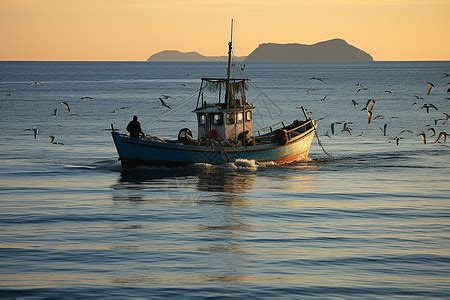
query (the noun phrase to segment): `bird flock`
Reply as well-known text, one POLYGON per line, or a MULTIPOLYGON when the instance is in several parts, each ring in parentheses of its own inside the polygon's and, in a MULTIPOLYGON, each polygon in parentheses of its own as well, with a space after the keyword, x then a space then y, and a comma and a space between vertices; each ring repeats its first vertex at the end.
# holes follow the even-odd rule
MULTIPOLYGON (((79 117, 79 115, 73 112, 71 105, 66 101, 62 101, 57 103, 58 107, 54 108, 50 116, 55 117, 59 115, 61 110, 67 112, 66 116, 75 117, 79 117)), ((24 130, 33 132, 33 139, 37 140, 40 135, 41 131, 38 126, 33 126, 32 128, 28 128, 24 130)), ((56 145, 64 145, 64 143, 60 142, 56 139, 55 135, 49 135, 48 138, 50 143, 56 145)), ((32 81, 31 87, 36 88, 40 88, 43 84, 38 81, 32 81)), ((78 99, 83 100, 93 100, 94 98, 90 96, 83 96, 78 99)), ((12 96, 12 93, 6 93, 5 96, 12 96)), ((60 124, 56 125, 61 129, 64 127, 60 124)))
MULTIPOLYGON (((443 106, 439 107, 430 102, 431 96, 434 92, 436 86, 432 81, 424 83, 424 95, 405 95, 412 98, 413 102, 410 106, 411 113, 407 113, 412 116, 413 112, 422 111, 426 116, 429 124, 423 124, 422 128, 418 133, 406 128, 397 133, 390 130, 391 126, 390 122, 387 117, 378 109, 378 103, 385 100, 377 100, 373 98, 369 98, 364 104, 360 106, 361 100, 351 99, 351 107, 356 110, 355 114, 357 118, 362 112, 366 113, 368 127, 375 126, 379 128, 381 136, 385 137, 388 143, 396 144, 396 146, 400 145, 400 141, 409 138, 417 137, 416 139, 424 144, 443 144, 447 141, 448 133, 444 127, 448 123, 449 115, 447 112, 442 112, 443 108, 447 110, 448 106, 443 106), (375 121, 383 123, 374 125, 375 121), (439 116, 435 116, 438 112, 439 116)), ((353 121, 345 120, 340 120, 331 122, 330 127, 323 135, 331 139, 339 134, 354 135, 355 130, 353 121)), ((370 89, 361 83, 354 84, 355 91, 355 95, 359 95, 370 89)), ((326 79, 315 76, 307 79, 306 81, 313 81, 322 84, 326 84, 326 79)), ((385 97, 396 94, 396 90, 386 89, 384 92, 385 97)), ((320 89, 307 87, 304 92, 309 93, 320 89)), ((318 101, 324 102, 330 98, 326 95, 318 101)), ((354 136, 364 136, 364 130, 354 136)), ((443 78, 449 78, 449 73, 444 73, 443 78)), ((392 115, 389 119, 395 119, 399 117, 392 115)), ((447 93, 450 93, 450 88, 447 88, 447 93)), ((447 96, 444 100, 450 100, 447 96)))
MULTIPOLYGON (((75 117, 79 117, 80 115, 73 112, 73 108, 71 104, 67 101, 61 101, 56 104, 59 106, 54 108, 50 116, 55 117, 59 115, 61 111, 66 111, 66 116, 75 117)), ((167 102, 173 97, 169 95, 162 94, 159 100, 162 106, 168 109, 172 109, 172 106, 167 102)), ((34 127, 25 129, 25 131, 31 131, 35 140, 37 140, 41 133, 39 126, 32 126, 34 127)), ((49 135, 48 137, 51 144, 58 145, 64 145, 64 143, 57 141, 55 135, 49 135)), ((111 111, 109 113, 114 115, 115 114, 122 110, 127 110, 132 108, 129 106, 123 106, 119 108, 111 111)), ((42 82, 36 81, 31 81, 31 87, 36 88, 43 86, 42 82)), ((80 100, 94 100, 94 98, 90 96, 83 96, 78 98, 80 100)), ((12 96, 12 93, 5 93, 4 96, 8 97, 12 96)), ((185 87, 188 85, 184 83, 180 83, 181 86, 185 87)), ((59 124, 57 126, 62 129, 64 127, 59 124)), ((186 74, 186 78, 190 76, 190 74, 186 74)), ((110 130, 109 128, 102 130, 110 130)))
MULTIPOLYGON (((429 118, 429 124, 423 124, 422 129, 417 132, 407 129, 401 130, 398 134, 389 128, 393 128, 387 120, 382 112, 378 110, 380 100, 373 98, 366 99, 363 105, 360 105, 361 100, 354 99, 350 99, 351 103, 356 115, 366 114, 367 125, 379 128, 380 135, 386 138, 388 142, 396 145, 400 145, 402 140, 415 137, 424 144, 442 144, 446 142, 448 137, 448 132, 444 129, 444 125, 448 124, 449 114, 442 111, 445 107, 440 107, 430 102, 430 96, 434 93, 436 86, 441 87, 440 85, 436 85, 432 82, 426 82, 423 95, 418 94, 410 95, 412 101, 409 108, 413 111, 423 111, 424 114, 434 116, 439 112, 439 117, 429 118), (385 123, 378 124, 374 124, 376 121, 385 123)), ((331 139, 340 134, 345 134, 352 136, 360 137, 364 135, 365 131, 361 128, 355 135, 355 126, 358 122, 346 120, 338 120, 330 123, 330 129, 326 131, 325 136, 331 139)), ((74 113, 72 105, 67 101, 60 101, 50 116, 54 117, 59 115, 61 110, 66 112, 65 116, 75 117, 79 117, 78 113, 74 113)), ((161 106, 171 111, 173 107, 170 103, 172 96, 165 94, 161 94, 158 98, 161 106)), ((354 85, 354 95, 362 95, 370 89, 360 82, 354 85)), ((305 80, 315 82, 321 85, 326 84, 326 80, 317 76, 313 76, 305 80)), ((27 130, 32 131, 34 139, 38 139, 41 130, 36 126, 27 130)), ((48 137, 51 144, 60 145, 65 145, 56 139, 55 135, 49 135, 48 137)), ((326 103, 333 100, 327 94, 319 99, 319 102, 326 103)), ((393 89, 387 89, 383 91, 385 96, 395 95, 397 92, 393 89)), ((42 83, 38 81, 32 81, 30 85, 34 88, 42 87, 42 83)), ((120 110, 130 109, 132 107, 127 106, 123 106, 118 109, 109 112, 114 115, 120 110)), ((304 89, 306 93, 311 93, 321 89, 316 87, 304 89)), ((90 96, 81 96, 78 100, 95 100, 90 96)), ((450 78, 448 73, 444 73, 443 78, 450 78)), ((450 93, 449 83, 447 83, 447 93, 450 93)), ((5 93, 5 96, 11 96, 11 93, 5 93)), ((390 119, 398 118, 391 115, 390 119)), ((183 82, 179 85, 186 86, 183 82)), ((450 100, 447 96, 444 100, 450 100)), ((57 126, 62 128, 63 126, 58 124, 57 126)))

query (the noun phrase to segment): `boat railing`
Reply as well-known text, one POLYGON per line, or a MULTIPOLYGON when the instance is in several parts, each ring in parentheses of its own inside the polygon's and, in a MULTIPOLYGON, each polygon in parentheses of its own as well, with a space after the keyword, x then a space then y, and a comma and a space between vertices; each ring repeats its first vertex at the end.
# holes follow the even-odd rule
POLYGON ((284 127, 287 132, 298 131, 298 129, 305 127, 309 127, 307 125, 311 125, 309 126, 310 128, 306 128, 305 131, 309 129, 312 128, 312 120, 306 120, 306 121, 299 125, 292 128, 287 129, 289 128, 284 127))
MULTIPOLYGON (((293 125, 293 124, 286 126, 284 124, 284 121, 281 121, 266 127, 265 129, 266 129, 270 128, 271 130, 270 134, 260 136, 259 132, 258 130, 258 135, 253 138, 259 143, 270 143, 274 142, 272 140, 274 136, 274 132, 271 127, 282 123, 283 127, 279 129, 282 129, 285 131, 289 139, 291 139, 296 136, 305 132, 312 128, 313 128, 313 121, 311 120, 307 120, 298 125, 291 128, 289 127, 293 125), (266 141, 263 140, 268 140, 266 141)), ((260 129, 261 130, 265 128, 260 129)))
POLYGON ((259 137, 261 135, 260 132, 267 129, 270 129, 270 132, 273 132, 273 127, 277 125, 282 124, 283 128, 286 126, 284 124, 285 120, 281 120, 283 121, 279 121, 270 125, 268 125, 257 130, 256 131, 259 137))

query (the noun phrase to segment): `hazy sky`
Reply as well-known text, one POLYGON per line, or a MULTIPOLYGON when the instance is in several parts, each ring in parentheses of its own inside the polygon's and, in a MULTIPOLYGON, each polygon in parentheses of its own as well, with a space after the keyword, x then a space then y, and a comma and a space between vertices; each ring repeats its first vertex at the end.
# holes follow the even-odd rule
POLYGON ((450 60, 450 0, 255 0, 20 0, 0 0, 0 60, 130 60, 137 61, 144 60, 150 55, 162 50, 196 51, 206 55, 226 55, 230 18, 235 19, 235 55, 247 55, 261 43, 268 42, 309 44, 328 39, 341 38, 371 54, 375 60, 450 60))

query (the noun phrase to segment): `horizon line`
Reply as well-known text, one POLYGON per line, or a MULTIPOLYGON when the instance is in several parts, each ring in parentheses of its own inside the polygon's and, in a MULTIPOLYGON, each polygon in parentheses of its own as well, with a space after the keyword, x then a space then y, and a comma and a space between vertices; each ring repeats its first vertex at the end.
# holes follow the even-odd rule
MULTIPOLYGON (((137 60, 26 60, 8 59, 4 60, 0 59, 0 62, 135 62, 158 63, 170 63, 174 62, 178 63, 182 62, 193 63, 191 62, 212 63, 224 63, 221 61, 198 61, 194 60, 190 61, 183 60, 177 61, 159 61, 137 60)), ((362 61, 259 61, 255 62, 255 61, 248 63, 293 63, 291 62, 298 63, 363 63, 386 62, 450 62, 450 58, 448 59, 440 59, 432 60, 434 59, 412 60, 384 60, 362 61)))

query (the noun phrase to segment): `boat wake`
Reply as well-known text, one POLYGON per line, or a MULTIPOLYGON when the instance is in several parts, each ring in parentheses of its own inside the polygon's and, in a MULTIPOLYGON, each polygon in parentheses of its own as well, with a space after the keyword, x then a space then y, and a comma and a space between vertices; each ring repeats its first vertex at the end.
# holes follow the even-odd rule
POLYGON ((133 172, 145 174, 158 173, 163 176, 172 176, 177 174, 198 175, 219 172, 256 172, 266 170, 280 169, 305 171, 312 170, 328 170, 333 169, 338 170, 360 168, 367 168, 371 169, 378 168, 398 167, 421 168, 437 168, 437 166, 430 166, 424 165, 416 160, 417 153, 410 151, 393 153, 389 152, 359 153, 354 153, 333 158, 323 157, 314 157, 303 160, 281 165, 271 161, 267 162, 256 162, 255 160, 241 159, 226 163, 217 165, 205 163, 197 163, 184 166, 170 167, 161 165, 147 166, 140 166, 133 169, 126 169, 122 168, 119 161, 108 159, 88 163, 84 161, 82 162, 72 162, 68 164, 61 164, 67 170, 75 170, 101 172, 133 173, 133 172))
POLYGON ((266 162, 258 162, 252 159, 238 159, 234 161, 218 165, 205 163, 198 163, 182 166, 148 165, 139 166, 129 169, 122 168, 121 164, 116 160, 103 160, 85 164, 85 162, 79 162, 61 165, 66 169, 73 170, 96 171, 119 172, 121 173, 126 172, 148 173, 161 172, 169 176, 176 173, 202 174, 212 172, 257 172, 258 170, 271 169, 287 168, 318 163, 327 163, 323 161, 312 159, 304 160, 282 165, 276 163, 272 161, 266 162))
POLYGON ((123 169, 122 168, 120 164, 117 160, 102 160, 100 161, 96 161, 92 163, 84 164, 86 163, 79 163, 61 164, 65 169, 74 170, 100 171, 119 172, 123 169))

